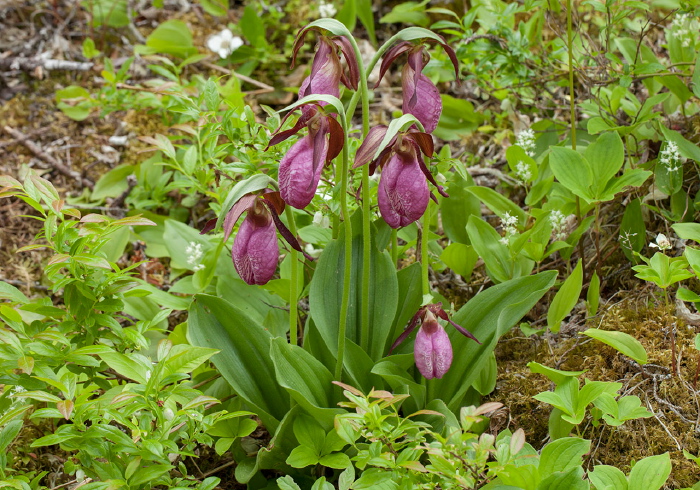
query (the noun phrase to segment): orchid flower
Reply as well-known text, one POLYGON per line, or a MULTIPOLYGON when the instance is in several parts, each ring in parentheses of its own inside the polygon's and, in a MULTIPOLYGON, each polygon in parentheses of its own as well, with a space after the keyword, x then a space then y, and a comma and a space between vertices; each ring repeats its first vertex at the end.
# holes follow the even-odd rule
MULTIPOLYGON (((308 128, 309 132, 293 145, 282 159, 279 166, 279 186, 282 199, 288 204, 298 209, 302 209, 308 205, 314 197, 321 175, 323 165, 331 162, 342 150, 344 135, 343 130, 333 115, 326 115, 322 107, 317 104, 306 104, 302 106, 302 114, 295 125, 290 129, 282 131, 278 130, 271 139, 266 149, 285 140, 298 132, 303 128, 308 128)), ((292 113, 288 113, 281 125, 283 125, 286 119, 292 113)))
MULTIPOLYGON (((299 91, 299 97, 302 98, 311 94, 326 94, 339 97, 339 86, 341 82, 347 87, 357 91, 359 83, 359 66, 352 47, 348 39, 343 36, 329 37, 323 34, 319 36, 311 69, 311 74, 303 81, 299 91), (347 70, 342 70, 340 56, 346 60, 347 70)), ((303 28, 299 33, 294 43, 291 68, 294 68, 298 51, 304 43, 306 36, 310 30, 316 30, 320 33, 325 32, 317 27, 303 28)))
POLYGON ((388 129, 386 126, 380 125, 371 129, 357 152, 354 168, 370 163, 370 175, 374 174, 378 165, 383 167, 378 189, 378 202, 381 215, 387 224, 393 228, 403 227, 419 219, 426 210, 429 198, 434 198, 429 191, 427 181, 431 182, 444 197, 449 197, 442 187, 437 183, 425 164, 421 154, 432 156, 434 149, 432 138, 429 134, 413 130, 397 134, 375 158, 388 129))
MULTIPOLYGON (((239 276, 248 284, 265 284, 271 279, 276 270, 279 258, 279 249, 275 228, 295 250, 304 253, 298 241, 278 217, 284 210, 284 205, 279 192, 264 190, 262 195, 246 194, 235 203, 227 214, 224 221, 224 241, 228 240, 236 223, 244 212, 246 216, 235 237, 232 252, 232 259, 239 276)), ((214 228, 216 220, 211 220, 201 233, 205 233, 214 228)), ((312 259, 305 254, 306 258, 312 259)))
POLYGON ((420 322, 420 327, 414 343, 414 358, 419 372, 427 379, 442 378, 450 368, 453 357, 453 351, 449 337, 443 326, 438 321, 438 317, 445 320, 465 336, 480 343, 471 333, 451 320, 443 308, 441 302, 424 306, 420 308, 404 331, 397 339, 390 349, 390 353, 410 335, 420 322))
MULTIPOLYGON (((407 41, 402 41, 388 50, 382 61, 379 76, 375 88, 378 86, 389 67, 400 55, 407 53, 407 62, 402 71, 402 86, 404 95, 402 109, 404 114, 412 114, 421 122, 426 132, 431 133, 435 130, 438 124, 442 110, 442 103, 438 89, 429 78, 422 73, 430 58, 423 44, 417 44, 407 41)), ((425 39, 426 42, 438 42, 448 55, 455 69, 455 78, 459 80, 458 62, 454 51, 445 41, 439 42, 432 39, 425 39)))

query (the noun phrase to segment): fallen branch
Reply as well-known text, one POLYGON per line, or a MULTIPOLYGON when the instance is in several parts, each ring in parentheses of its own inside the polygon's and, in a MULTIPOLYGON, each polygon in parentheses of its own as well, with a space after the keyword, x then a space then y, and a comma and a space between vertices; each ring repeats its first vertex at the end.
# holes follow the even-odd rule
POLYGON ((0 58, 0 69, 11 70, 18 70, 31 71, 39 67, 49 71, 54 70, 81 71, 89 71, 95 64, 91 62, 81 62, 65 60, 46 59, 35 57, 30 58, 24 57, 10 57, 8 58, 0 58))
POLYGON ((22 144, 28 149, 37 157, 43 160, 52 166, 63 175, 74 179, 81 183, 82 185, 92 189, 94 188, 94 183, 88 179, 82 177, 80 173, 69 168, 52 156, 47 153, 39 146, 30 140, 21 132, 8 126, 4 126, 3 129, 6 133, 16 139, 18 143, 22 144))

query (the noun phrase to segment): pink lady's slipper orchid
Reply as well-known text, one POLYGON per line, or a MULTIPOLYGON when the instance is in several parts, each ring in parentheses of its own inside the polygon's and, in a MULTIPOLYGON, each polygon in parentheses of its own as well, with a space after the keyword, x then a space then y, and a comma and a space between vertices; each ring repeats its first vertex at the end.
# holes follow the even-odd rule
POLYGON ((298 209, 302 209, 308 205, 314 197, 321 175, 323 165, 331 162, 342 150, 344 135, 342 128, 333 116, 325 114, 323 108, 315 104, 305 104, 302 108, 302 114, 293 128, 275 133, 269 142, 268 148, 281 142, 300 131, 304 127, 308 128, 309 132, 293 145, 282 159, 279 166, 279 186, 282 199, 288 204, 298 209))
POLYGON ((417 220, 423 215, 432 196, 429 190, 427 181, 431 182, 442 196, 449 197, 442 187, 437 184, 425 164, 422 155, 432 156, 434 150, 432 138, 429 134, 413 130, 397 134, 381 152, 375 157, 388 130, 386 126, 380 125, 371 129, 357 152, 354 168, 370 163, 370 175, 374 173, 378 165, 383 167, 378 189, 378 202, 381 215, 387 224, 393 228, 403 227, 417 220))
MULTIPOLYGON (((235 237, 232 252, 233 263, 240 277, 248 284, 265 284, 272 278, 276 270, 279 258, 279 250, 276 229, 294 249, 303 253, 301 246, 297 240, 280 220, 278 215, 284 211, 284 203, 277 192, 267 190, 261 195, 246 194, 235 203, 227 214, 224 221, 224 242, 230 236, 236 223, 244 212, 247 214, 235 237)), ((201 233, 206 232, 213 228, 216 220, 212 220, 201 233)))
MULTIPOLYGON (((359 66, 352 47, 348 39, 343 36, 328 37, 324 35, 319 35, 310 75, 303 82, 299 90, 299 98, 314 94, 325 94, 339 97, 339 86, 341 82, 350 89, 357 90, 359 82, 359 66), (340 55, 347 61, 347 71, 342 70, 340 55)), ((322 31, 319 27, 303 28, 299 33, 293 47, 293 52, 291 68, 294 68, 299 49, 303 46, 306 36, 310 30, 322 31)))
MULTIPOLYGON (((435 130, 438 124, 442 110, 442 103, 438 89, 427 76, 423 75, 422 71, 429 61, 430 57, 422 44, 416 45, 407 41, 402 41, 388 50, 382 61, 377 87, 390 65, 401 55, 407 52, 407 62, 402 71, 403 102, 402 109, 405 114, 412 114, 420 121, 426 132, 431 133, 435 130)), ((448 55, 454 66, 456 79, 459 80, 458 64, 454 50, 443 41, 439 43, 448 55)), ((432 39, 426 39, 427 42, 437 42, 432 39)))
POLYGON ((438 317, 448 322, 464 335, 480 343, 471 333, 450 319, 440 303, 426 305, 419 309, 405 330, 392 345, 390 352, 405 340, 420 323, 420 328, 416 336, 414 347, 414 358, 419 372, 427 379, 442 378, 450 368, 453 357, 452 347, 448 334, 438 321, 438 317))

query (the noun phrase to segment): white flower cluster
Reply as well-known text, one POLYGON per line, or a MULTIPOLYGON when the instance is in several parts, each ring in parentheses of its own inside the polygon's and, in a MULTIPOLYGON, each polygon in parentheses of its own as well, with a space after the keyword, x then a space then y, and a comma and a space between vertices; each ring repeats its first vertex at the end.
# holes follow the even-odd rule
POLYGON ((693 44, 694 36, 697 31, 697 23, 693 17, 688 12, 683 14, 680 14, 675 17, 671 25, 672 35, 681 42, 682 47, 689 47, 693 44))
POLYGON ((232 31, 227 28, 220 32, 209 37, 207 41, 207 48, 212 51, 218 54, 220 58, 224 59, 231 55, 236 50, 241 47, 244 43, 241 37, 233 35, 232 31))
POLYGON ((320 2, 318 9, 320 17, 333 17, 337 12, 337 10, 333 3, 320 2))
POLYGON ((567 224, 569 217, 564 215, 561 211, 557 210, 553 210, 549 217, 550 223, 552 227, 552 237, 555 241, 560 240, 564 240, 567 235, 567 224))
POLYGON ((659 248, 660 251, 670 250, 672 247, 671 241, 663 234, 658 234, 656 238, 655 243, 651 242, 649 246, 652 248, 659 248))
POLYGON ((669 172, 675 172, 681 169, 682 161, 682 157, 679 152, 678 146, 673 142, 668 142, 664 150, 659 153, 659 162, 667 167, 669 172))
POLYGON ((516 216, 512 216, 509 212, 506 212, 501 219, 505 234, 499 241, 505 245, 509 244, 509 238, 517 234, 518 232, 516 226, 518 222, 518 218, 516 216))
POLYGON ((319 211, 317 211, 314 215, 312 222, 313 225, 318 227, 321 228, 329 228, 330 226, 330 221, 328 217, 329 216, 325 216, 319 211))
POLYGON ((186 249, 187 259, 187 263, 192 266, 192 270, 196 272, 205 268, 204 265, 199 263, 203 255, 202 244, 194 242, 190 242, 186 249))
POLYGON ((518 179, 524 182, 531 180, 532 174, 529 165, 522 161, 518 161, 515 172, 518 179))
POLYGON ((528 156, 533 157, 535 156, 535 136, 534 131, 530 129, 527 129, 520 132, 516 137, 516 145, 520 146, 525 151, 528 156))

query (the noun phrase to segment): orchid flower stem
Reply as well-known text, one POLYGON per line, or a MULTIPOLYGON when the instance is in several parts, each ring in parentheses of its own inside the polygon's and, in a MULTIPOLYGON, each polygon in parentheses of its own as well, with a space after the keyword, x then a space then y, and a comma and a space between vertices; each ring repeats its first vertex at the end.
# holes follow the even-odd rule
MULTIPOLYGON (((363 259, 361 281, 361 319, 360 344, 364 351, 369 353, 370 321, 370 314, 369 309, 370 297, 371 249, 371 220, 370 211, 371 197, 369 181, 369 168, 366 164, 362 169, 362 227, 363 249, 363 259)), ((362 104, 362 138, 367 136, 369 129, 369 91, 367 83, 367 73, 362 62, 361 54, 355 39, 351 35, 350 40, 358 62, 360 85, 359 89, 354 95, 359 93, 362 104)), ((346 121, 351 121, 355 108, 356 102, 347 108, 353 112, 346 112, 346 121)))
MULTIPOLYGON (((571 145, 573 150, 576 150, 576 108, 574 82, 573 36, 572 19, 572 0, 567 0, 567 35, 568 63, 569 75, 568 79, 570 102, 570 119, 571 145)), ((581 256, 583 277, 586 278, 586 271, 583 239, 579 240, 579 255, 581 256)), ((576 196, 576 213, 578 224, 582 222, 583 217, 581 213, 581 205, 579 196, 576 196)))
POLYGON ((428 239, 430 224, 430 214, 431 206, 430 202, 423 216, 421 235, 421 260, 422 282, 422 289, 423 296, 430 294, 429 273, 428 246, 428 239))
MULTIPOLYGON (((290 286, 290 296, 289 300, 290 308, 289 329, 290 343, 297 346, 298 340, 298 293, 297 289, 298 285, 298 253, 295 249, 290 248, 291 269, 290 286)), ((285 211, 288 227, 291 233, 296 237, 297 232, 293 213, 290 206, 286 206, 285 211)))
POLYGON ((339 322, 337 359, 334 376, 335 380, 341 381, 343 366, 346 336, 347 320, 347 315, 349 306, 351 279, 352 261, 352 226, 348 208, 347 196, 347 192, 349 173, 349 152, 348 129, 347 120, 344 114, 339 114, 341 126, 343 127, 344 137, 344 142, 342 152, 341 183, 341 209, 344 222, 344 255, 343 290, 339 322))
POLYGON ((398 254, 399 256, 398 243, 397 230, 392 228, 391 235, 391 255, 392 261, 395 267, 398 267, 398 254))

